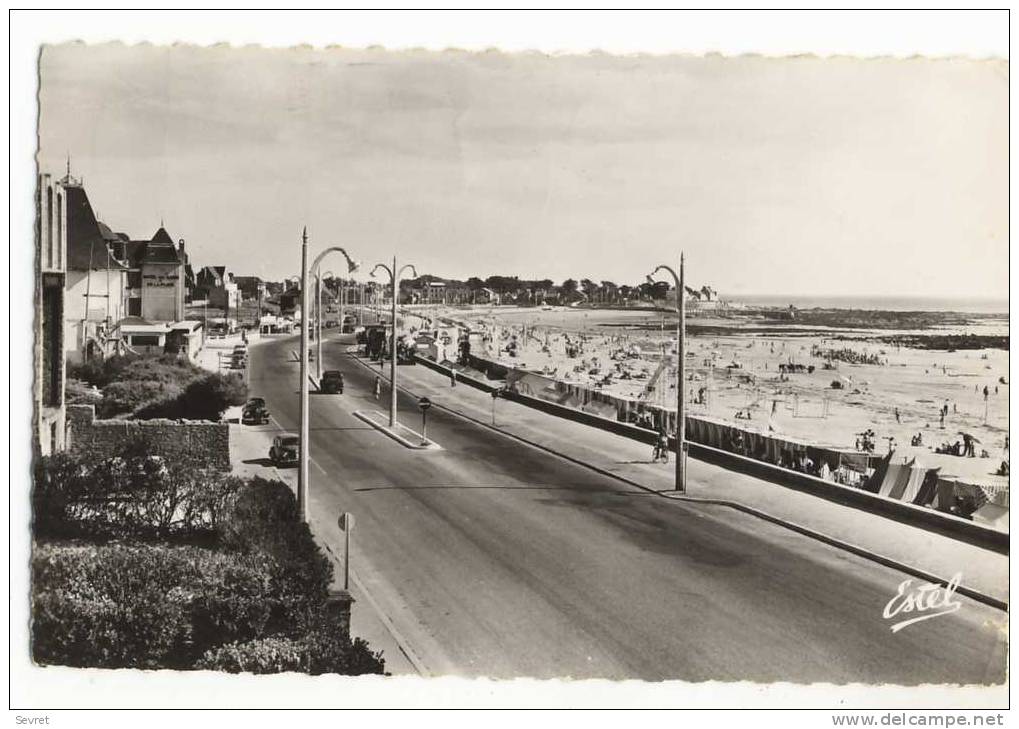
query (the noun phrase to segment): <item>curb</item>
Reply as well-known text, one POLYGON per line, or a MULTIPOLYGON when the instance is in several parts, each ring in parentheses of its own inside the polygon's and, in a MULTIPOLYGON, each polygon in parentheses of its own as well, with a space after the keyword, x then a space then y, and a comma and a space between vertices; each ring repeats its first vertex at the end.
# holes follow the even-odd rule
MULTIPOLYGON (((359 410, 352 412, 356 417, 370 425, 377 430, 382 432, 403 445, 408 448, 416 450, 428 450, 435 451, 444 449, 435 442, 427 439, 421 439, 426 442, 413 443, 391 429, 376 422, 366 411, 359 410)), ((416 432, 405 426, 402 426, 412 433, 418 435, 416 432)))
MULTIPOLYGON (((659 491, 630 479, 502 429, 438 403, 434 403, 434 407, 514 439, 529 446, 586 468, 604 476, 617 480, 644 491, 666 499, 726 507, 785 528, 823 543, 931 583, 947 586, 951 580, 940 577, 891 558, 827 535, 756 509, 728 500, 675 495, 659 491)), ((958 593, 995 609, 1008 612, 1008 603, 992 596, 960 584, 956 589, 958 593)), ((355 355, 354 360, 363 367, 368 367, 355 355)), ((398 387, 408 394, 415 395, 405 387, 398 387)))

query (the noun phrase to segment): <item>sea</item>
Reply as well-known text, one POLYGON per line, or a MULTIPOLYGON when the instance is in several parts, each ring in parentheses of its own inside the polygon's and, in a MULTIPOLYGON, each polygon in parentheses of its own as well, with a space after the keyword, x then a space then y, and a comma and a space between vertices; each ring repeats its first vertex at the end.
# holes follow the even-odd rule
POLYGON ((963 313, 1008 315, 1010 301, 1006 298, 989 298, 971 297, 967 298, 887 296, 797 296, 776 294, 758 295, 735 294, 730 296, 722 293, 720 299, 751 306, 784 307, 791 305, 800 309, 812 308, 899 311, 956 312, 963 313))

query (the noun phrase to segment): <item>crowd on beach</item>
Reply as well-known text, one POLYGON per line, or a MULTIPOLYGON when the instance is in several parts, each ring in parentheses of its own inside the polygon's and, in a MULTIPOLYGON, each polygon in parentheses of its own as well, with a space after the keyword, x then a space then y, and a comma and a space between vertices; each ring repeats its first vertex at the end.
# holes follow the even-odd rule
MULTIPOLYGON (((687 344, 688 401, 693 413, 746 423, 743 427, 767 433, 776 432, 776 410, 781 403, 786 414, 780 422, 803 429, 805 422, 788 418, 828 418, 830 396, 849 405, 863 405, 872 415, 872 424, 857 431, 853 445, 862 454, 878 454, 898 448, 897 435, 914 447, 925 447, 936 453, 973 458, 991 454, 963 437, 937 445, 931 436, 925 444, 923 431, 964 428, 976 418, 972 402, 963 414, 954 403, 946 402, 933 411, 934 423, 909 401, 899 400, 894 408, 881 402, 879 393, 871 394, 870 382, 859 373, 841 372, 836 380, 842 393, 825 394, 828 385, 811 379, 816 368, 809 359, 821 360, 819 369, 837 369, 836 362, 851 365, 889 365, 885 351, 871 352, 840 346, 829 340, 809 340, 745 338, 742 344, 731 335, 722 343, 715 337, 688 337, 687 344), (923 424, 923 430, 909 435, 909 424, 923 424), (848 401, 866 396, 866 405, 848 401), (894 413, 890 428, 884 419, 894 413)), ((636 406, 622 416, 652 430, 658 421, 647 412, 654 409, 674 410, 677 385, 675 340, 663 323, 659 337, 645 325, 620 332, 605 333, 582 328, 514 322, 488 314, 461 320, 481 342, 478 355, 585 389, 631 400, 636 406)), ((816 432, 835 435, 839 427, 834 424, 816 432)), ((985 399, 998 392, 999 383, 985 389, 985 399)), ((790 467, 803 468, 805 463, 789 458, 790 467)), ((941 374, 948 376, 947 366, 941 365, 941 374)))

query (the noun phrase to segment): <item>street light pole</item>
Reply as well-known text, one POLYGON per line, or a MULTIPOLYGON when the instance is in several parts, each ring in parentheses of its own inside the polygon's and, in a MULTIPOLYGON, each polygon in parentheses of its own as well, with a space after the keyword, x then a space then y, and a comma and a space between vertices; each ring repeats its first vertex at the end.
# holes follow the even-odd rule
POLYGON ((686 493, 685 424, 685 398, 684 394, 685 382, 685 287, 684 256, 682 252, 680 256, 679 275, 668 265, 660 265, 653 271, 652 276, 660 270, 664 270, 671 274, 676 284, 677 298, 676 308, 678 317, 677 328, 677 414, 676 437, 676 472, 675 491, 682 493, 686 493))
MULTIPOLYGON (((309 464, 310 458, 309 425, 309 348, 308 344, 309 326, 308 322, 309 310, 308 277, 309 273, 307 228, 305 226, 302 235, 301 296, 302 301, 301 312, 300 403, 300 441, 298 479, 298 508, 301 519, 307 523, 308 515, 309 464)), ((358 264, 353 261, 341 247, 330 247, 317 256, 310 268, 310 272, 317 277, 319 265, 324 257, 331 251, 339 251, 346 257, 350 271, 356 270, 358 264)))
POLYGON ((375 271, 381 268, 389 274, 392 287, 392 305, 391 309, 392 317, 392 329, 390 342, 391 354, 391 364, 390 373, 391 389, 389 423, 390 428, 395 427, 397 415, 397 398, 396 375, 397 360, 396 349, 397 340, 396 333, 397 303, 400 277, 405 269, 409 269, 413 272, 414 278, 418 277, 415 267, 409 263, 401 268, 397 268, 397 260, 394 254, 391 268, 382 263, 376 264, 370 275, 374 277, 375 271))
POLYGON ((300 401, 300 456, 297 499, 299 515, 302 521, 308 522, 308 507, 307 503, 309 468, 309 409, 308 370, 308 324, 309 302, 307 281, 308 273, 308 246, 307 231, 305 226, 302 236, 301 296, 302 300, 301 330, 300 401))

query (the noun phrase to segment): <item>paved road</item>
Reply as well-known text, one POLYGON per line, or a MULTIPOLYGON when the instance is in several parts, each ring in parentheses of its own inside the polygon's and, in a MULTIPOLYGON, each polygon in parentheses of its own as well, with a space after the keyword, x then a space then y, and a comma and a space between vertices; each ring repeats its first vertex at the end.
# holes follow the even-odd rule
MULTIPOLYGON (((427 433, 444 451, 410 451, 353 416, 355 409, 386 409, 388 385, 379 404, 371 395, 372 377, 335 342, 325 342, 326 364, 345 371, 345 395, 311 395, 311 504, 313 528, 334 544, 341 543, 334 516, 343 509, 357 515, 354 569, 428 674, 659 679, 926 683, 987 683, 1004 681, 1005 615, 962 597, 960 611, 918 623, 893 634, 881 611, 906 576, 726 508, 669 502, 432 408, 427 433)), ((264 396, 282 427, 298 430, 296 343, 292 337, 252 348, 252 394, 264 396)), ((416 401, 402 394, 399 404, 404 422, 418 426, 416 401)))

